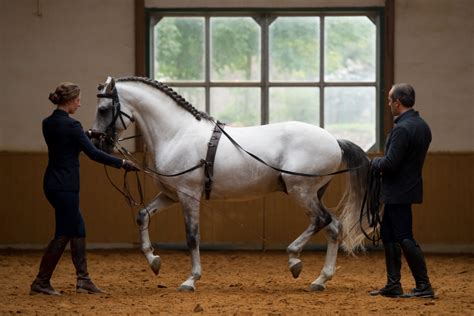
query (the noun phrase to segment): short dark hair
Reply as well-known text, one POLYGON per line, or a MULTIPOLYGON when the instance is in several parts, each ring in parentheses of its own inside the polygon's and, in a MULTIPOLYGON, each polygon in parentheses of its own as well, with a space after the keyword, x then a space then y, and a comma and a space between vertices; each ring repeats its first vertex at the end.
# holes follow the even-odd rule
POLYGON ((413 107, 415 103, 415 91, 413 87, 409 84, 405 83, 401 83, 393 85, 392 90, 392 98, 394 101, 399 100, 402 105, 406 107, 413 107))

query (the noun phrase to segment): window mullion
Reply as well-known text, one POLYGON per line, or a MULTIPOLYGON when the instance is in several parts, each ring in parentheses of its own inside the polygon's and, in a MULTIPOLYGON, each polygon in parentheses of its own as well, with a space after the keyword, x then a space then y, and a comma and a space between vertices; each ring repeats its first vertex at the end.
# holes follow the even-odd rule
POLYGON ((204 84, 205 88, 205 110, 208 114, 212 114, 210 112, 210 72, 211 68, 210 55, 210 17, 206 15, 205 20, 205 80, 204 84))
POLYGON ((261 27, 261 124, 269 124, 269 21, 270 17, 269 15, 265 15, 262 20, 261 27))
MULTIPOLYGON (((381 17, 378 15, 375 20, 376 22, 376 85, 376 131, 375 150, 382 150, 381 145, 383 141, 383 117, 382 115, 383 111, 381 105, 384 101, 384 97, 382 93, 383 89, 382 84, 381 68, 382 70, 381 59, 382 54, 381 49, 382 47, 381 42, 382 44, 381 36, 382 38, 381 26, 381 17)), ((370 151, 374 151, 374 148, 371 148, 370 151)))
POLYGON ((319 124, 321 128, 324 128, 324 100, 325 84, 324 75, 325 69, 324 65, 325 59, 325 38, 324 34, 325 30, 325 18, 322 14, 320 17, 320 56, 319 60, 320 64, 319 71, 320 69, 319 76, 320 87, 319 96, 319 124))

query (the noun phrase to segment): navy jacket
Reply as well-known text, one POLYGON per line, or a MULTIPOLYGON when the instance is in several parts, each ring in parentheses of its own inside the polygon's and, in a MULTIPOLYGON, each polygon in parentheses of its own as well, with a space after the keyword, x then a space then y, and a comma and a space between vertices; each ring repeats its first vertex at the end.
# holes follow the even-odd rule
POLYGON ((86 135, 79 121, 72 119, 66 111, 56 109, 51 115, 43 120, 42 129, 44 138, 48 147, 48 155, 49 159, 47 168, 44 177, 43 187, 45 191, 79 191, 80 186, 79 171, 79 153, 82 151, 90 158, 95 161, 115 167, 120 168, 122 164, 122 160, 97 149, 86 135))
POLYGON ((377 171, 382 172, 382 185, 381 200, 386 204, 402 204, 421 203, 423 198, 423 192, 422 169, 427 152, 432 138, 430 129, 428 125, 419 115, 420 114, 412 109, 400 115, 395 121, 395 125, 388 137, 386 144, 384 157, 373 158, 372 167, 377 171))

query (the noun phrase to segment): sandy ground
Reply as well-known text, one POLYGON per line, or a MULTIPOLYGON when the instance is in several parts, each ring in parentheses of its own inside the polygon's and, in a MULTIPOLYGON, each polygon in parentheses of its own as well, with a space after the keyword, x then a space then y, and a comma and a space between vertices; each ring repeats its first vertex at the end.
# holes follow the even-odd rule
MULTIPOLYGON (((203 274, 195 293, 180 293, 176 288, 184 281, 190 272, 190 259, 188 253, 183 251, 161 251, 162 265, 159 277, 153 274, 139 250, 119 250, 88 251, 89 269, 93 280, 108 294, 93 295, 75 293, 74 269, 68 252, 63 256, 52 279, 53 286, 63 294, 60 298, 43 295, 29 296, 29 286, 37 271, 42 251, 1 250, 0 255, 0 314, 39 314, 43 315, 84 314, 131 314, 136 315, 159 314, 189 314, 268 315, 365 314, 474 314, 474 255, 426 255, 431 279, 437 294, 437 299, 393 299, 369 296, 367 292, 382 285, 385 280, 383 252, 360 254, 356 258, 340 253, 335 277, 329 282, 324 292, 310 292, 306 289, 318 274, 324 261, 324 252, 304 251, 301 257, 305 265, 299 279, 293 279, 287 268, 287 255, 282 251, 202 251, 203 274)), ((405 261, 402 272, 402 283, 406 291, 414 285, 405 261)))

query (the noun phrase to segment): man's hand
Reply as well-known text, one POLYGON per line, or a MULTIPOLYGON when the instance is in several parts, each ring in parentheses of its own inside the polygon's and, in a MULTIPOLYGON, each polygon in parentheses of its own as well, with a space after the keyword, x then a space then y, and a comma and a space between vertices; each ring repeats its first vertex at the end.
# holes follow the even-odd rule
POLYGON ((379 165, 380 161, 383 158, 381 157, 374 157, 371 161, 371 172, 377 174, 382 174, 382 172, 379 165))

